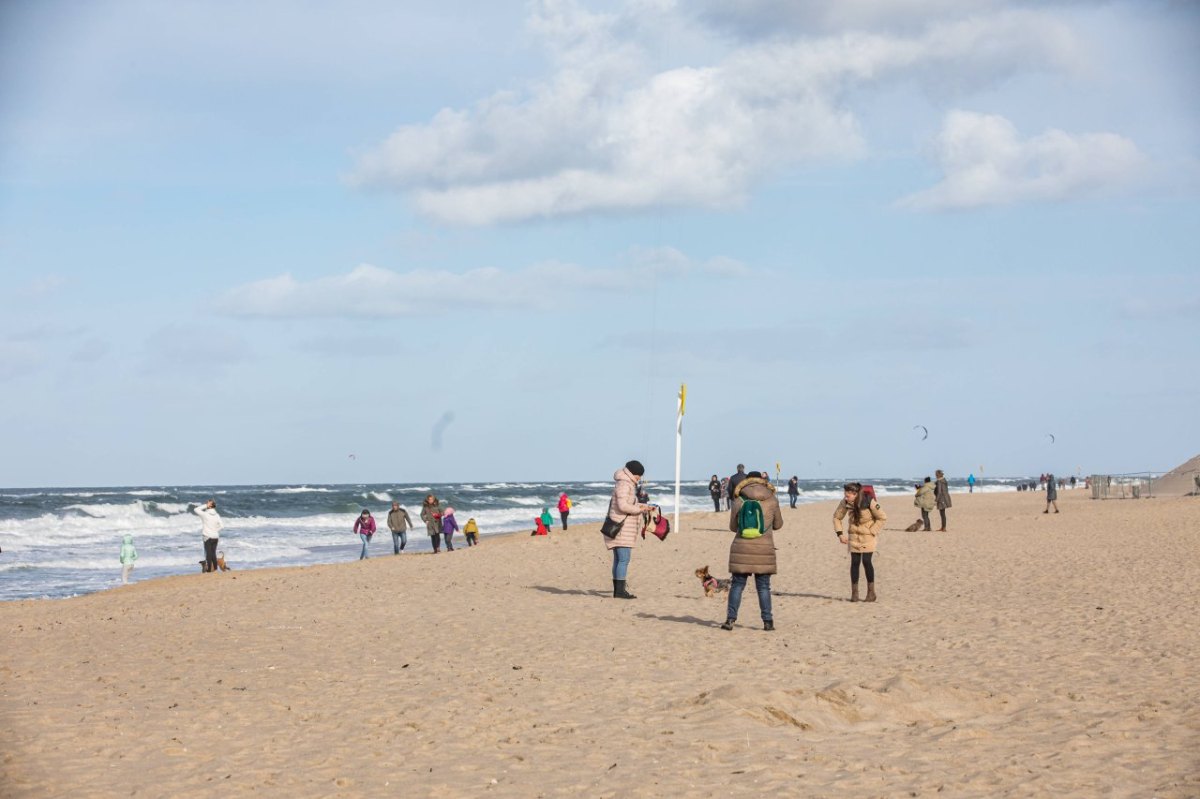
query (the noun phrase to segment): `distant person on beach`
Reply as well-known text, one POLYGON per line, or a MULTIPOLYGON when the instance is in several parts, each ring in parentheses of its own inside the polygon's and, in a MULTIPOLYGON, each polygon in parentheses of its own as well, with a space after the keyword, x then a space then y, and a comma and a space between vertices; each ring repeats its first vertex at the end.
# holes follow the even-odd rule
POLYGON ((128 584, 130 574, 133 569, 138 556, 133 542, 133 538, 131 534, 124 534, 123 541, 120 552, 120 562, 122 566, 122 574, 121 576, 122 584, 128 584))
POLYGON ((721 512, 722 487, 722 483, 716 474, 712 474, 708 488, 709 492, 714 504, 714 512, 721 512))
POLYGON ((887 518, 876 500, 870 497, 864 496, 862 484, 855 481, 844 484, 844 496, 837 506, 833 518, 834 529, 840 544, 848 546, 851 556, 850 572, 852 585, 851 602, 859 602, 859 577, 860 565, 865 570, 868 586, 866 601, 876 602, 875 580, 872 557, 876 549, 877 538, 887 518), (848 514, 850 518, 848 534, 844 535, 842 529, 842 521, 848 514))
POLYGON ((460 529, 454 515, 454 509, 448 505, 443 512, 441 523, 444 541, 447 551, 453 551, 452 538, 453 534, 460 529))
POLYGON ((360 554, 360 560, 369 558, 368 545, 371 538, 374 534, 376 530, 376 523, 369 510, 364 508, 356 519, 353 528, 354 534, 358 535, 362 542, 362 546, 360 554))
POLYGON ((542 516, 539 515, 534 517, 535 528, 531 534, 531 536, 547 536, 549 533, 549 529, 546 525, 542 516))
POLYGON ((721 478, 721 494, 723 501, 723 509, 728 510, 731 503, 729 493, 729 477, 721 478))
POLYGON ((794 509, 796 507, 799 494, 798 476, 793 475, 788 482, 787 490, 789 497, 790 507, 794 509))
POLYGON ((562 527, 564 531, 568 529, 568 519, 572 505, 573 504, 565 492, 560 494, 557 506, 561 519, 562 527))
POLYGON ((1072 475, 1069 480, 1070 487, 1073 489, 1077 488, 1076 487, 1076 476, 1072 475))
POLYGON ((773 531, 783 528, 783 521, 774 486, 758 472, 751 472, 735 489, 730 515, 729 529, 736 534, 730 546, 729 566, 731 581, 727 607, 726 620, 720 628, 731 631, 737 619, 743 592, 750 575, 754 575, 761 617, 766 631, 774 631, 770 589, 771 575, 777 573, 776 550, 773 540, 773 531), (754 513, 754 505, 758 505, 758 514, 754 513))
POLYGON ((969 493, 973 493, 973 489, 976 483, 976 479, 973 473, 970 473, 967 480, 969 491, 969 493))
POLYGON ((407 542, 407 530, 413 527, 409 514, 398 502, 393 502, 387 518, 387 523, 393 539, 394 554, 398 554, 405 549, 407 542))
POLYGON ((736 472, 728 478, 728 487, 727 498, 731 506, 736 493, 737 486, 747 477, 744 464, 738 463, 736 472))
POLYGON ((423 502, 420 517, 426 526, 435 554, 440 552, 441 536, 441 507, 439 502, 433 494, 429 494, 423 502))
POLYGON ((1052 505, 1055 513, 1059 513, 1057 506, 1057 488, 1053 474, 1049 474, 1046 483, 1046 509, 1042 512, 1049 513, 1052 505))
POLYGON ((475 518, 469 518, 463 528, 464 535, 466 539, 468 548, 478 544, 478 527, 475 518))
POLYGON ((943 532, 947 531, 947 517, 946 510, 953 506, 948 487, 948 483, 942 470, 938 469, 935 473, 936 479, 935 490, 936 506, 939 512, 941 525, 939 531, 943 532))
POLYGON ((924 526, 924 531, 931 531, 931 524, 930 513, 936 506, 935 488, 930 477, 926 476, 923 483, 917 487, 914 503, 920 510, 921 516, 924 526))
POLYGON ((223 528, 223 522, 217 511, 215 500, 210 499, 201 506, 190 506, 190 510, 200 517, 202 525, 202 534, 205 557, 203 569, 204 573, 214 573, 218 572, 217 559, 217 550, 220 532, 223 528))
POLYGON ((632 551, 642 527, 642 514, 653 511, 653 507, 637 501, 638 486, 645 473, 644 467, 638 460, 631 460, 614 473, 614 486, 606 516, 608 520, 621 525, 617 533, 613 538, 604 537, 606 547, 613 555, 612 577, 614 598, 631 599, 637 598, 627 590, 627 573, 632 551))
POLYGON ((552 530, 553 517, 548 508, 544 506, 540 518, 548 531, 552 530))

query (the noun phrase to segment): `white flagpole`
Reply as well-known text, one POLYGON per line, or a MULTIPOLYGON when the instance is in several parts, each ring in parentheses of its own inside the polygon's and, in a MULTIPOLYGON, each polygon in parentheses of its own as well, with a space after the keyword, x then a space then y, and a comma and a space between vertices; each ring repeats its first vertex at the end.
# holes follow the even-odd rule
POLYGON ((681 456, 682 422, 685 409, 686 393, 686 384, 682 384, 678 396, 676 434, 675 461, 675 483, 674 526, 675 530, 679 531, 679 526, 681 471, 681 456))

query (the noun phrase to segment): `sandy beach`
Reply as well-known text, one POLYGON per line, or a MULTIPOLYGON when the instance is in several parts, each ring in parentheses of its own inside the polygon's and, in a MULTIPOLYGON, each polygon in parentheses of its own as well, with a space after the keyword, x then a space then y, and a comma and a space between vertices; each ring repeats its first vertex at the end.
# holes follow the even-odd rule
POLYGON ((831 532, 829 503, 785 509, 773 589, 777 631, 763 632, 753 591, 747 590, 737 628, 724 632, 725 599, 705 598, 693 570, 706 564, 725 578, 729 539, 726 515, 692 513, 664 543, 650 538, 635 549, 629 579, 636 601, 611 599, 610 562, 594 523, 542 538, 488 538, 481 547, 436 555, 379 555, 365 562, 164 578, 68 600, 1 603, 0 795, 7 797, 408 796, 737 796, 758 794, 819 797, 916 796, 1194 797, 1200 795, 1200 701, 1196 687, 1200 604, 1200 499, 1092 501, 1084 490, 1060 492, 1061 515, 1042 515, 1043 494, 955 494, 948 533, 905 533, 917 513, 908 498, 883 498, 889 520, 876 561, 879 602, 849 604, 848 556, 831 532))

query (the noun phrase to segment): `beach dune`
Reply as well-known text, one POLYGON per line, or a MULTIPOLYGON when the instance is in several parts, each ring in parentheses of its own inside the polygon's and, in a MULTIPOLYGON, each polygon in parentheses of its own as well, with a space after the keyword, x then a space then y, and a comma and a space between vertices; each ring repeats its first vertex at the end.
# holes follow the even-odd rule
POLYGON ((1196 690, 1200 501, 1190 497, 1096 502, 1083 489, 1060 492, 1061 514, 1043 515, 1041 494, 955 494, 948 533, 903 533, 917 513, 908 497, 882 499, 889 520, 876 561, 879 602, 849 604, 848 556, 832 535, 830 503, 786 509, 773 588, 777 631, 762 631, 754 591, 747 591, 735 630, 721 631, 725 599, 706 599, 692 571, 706 564, 724 578, 730 536, 724 514, 689 514, 664 543, 651 537, 634 551, 628 582, 638 600, 612 600, 608 556, 594 523, 544 537, 491 537, 474 549, 303 568, 188 575, 141 583, 74 599, 1 603, 0 794, 7 797, 94 796, 747 796, 1134 796, 1200 796, 1200 701, 1196 690))

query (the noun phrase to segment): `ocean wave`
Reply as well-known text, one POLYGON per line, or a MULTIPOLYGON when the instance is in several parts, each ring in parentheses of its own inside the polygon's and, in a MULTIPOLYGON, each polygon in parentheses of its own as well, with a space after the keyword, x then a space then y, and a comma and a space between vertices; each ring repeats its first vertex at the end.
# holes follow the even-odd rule
POLYGON ((288 487, 272 489, 267 489, 267 493, 286 494, 311 493, 333 493, 333 489, 322 487, 297 486, 299 487, 288 487))

